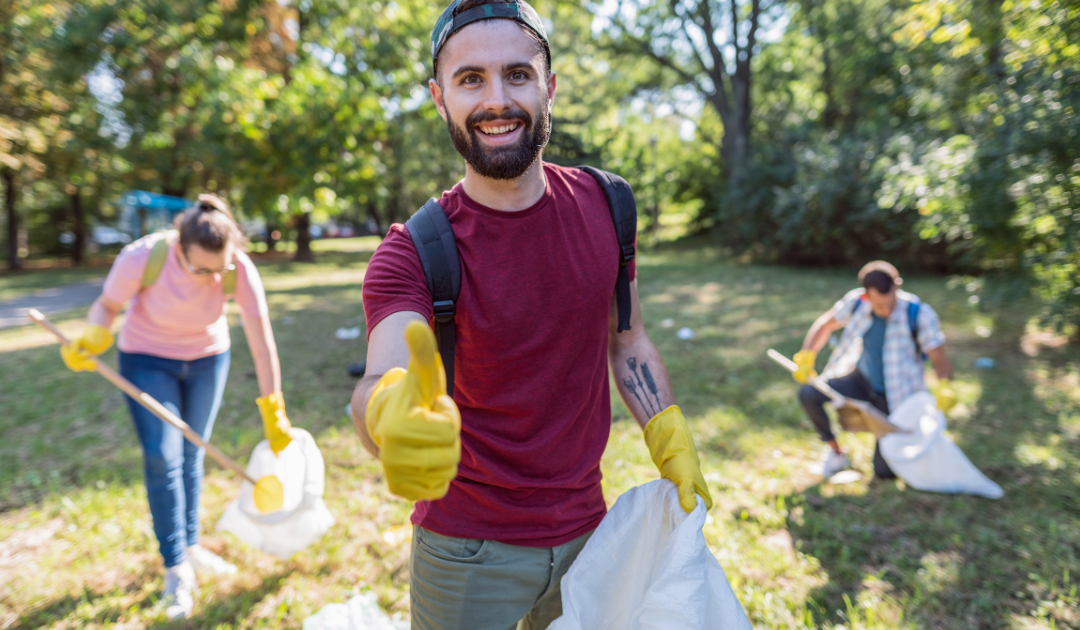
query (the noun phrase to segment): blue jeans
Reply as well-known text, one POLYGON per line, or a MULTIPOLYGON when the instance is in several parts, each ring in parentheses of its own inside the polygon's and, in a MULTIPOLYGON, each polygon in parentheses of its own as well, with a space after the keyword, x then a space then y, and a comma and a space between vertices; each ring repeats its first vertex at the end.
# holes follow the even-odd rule
MULTIPOLYGON (((198 511, 203 473, 204 450, 185 440, 181 431, 167 424, 131 398, 126 398, 143 449, 145 482, 154 529, 166 568, 183 563, 186 546, 197 544, 200 534, 198 511)), ((209 440, 222 398, 230 362, 230 352, 190 361, 183 361, 142 354, 119 352, 120 374, 182 419, 205 440, 209 440)))

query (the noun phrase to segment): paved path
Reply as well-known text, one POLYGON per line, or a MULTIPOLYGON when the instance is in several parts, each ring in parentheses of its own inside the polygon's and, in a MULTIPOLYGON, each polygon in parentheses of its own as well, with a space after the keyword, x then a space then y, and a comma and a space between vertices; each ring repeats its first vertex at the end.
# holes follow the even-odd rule
POLYGON ((0 329, 18 326, 30 323, 26 315, 29 308, 35 308, 47 315, 69 310, 90 304, 100 295, 105 278, 101 278, 54 288, 42 289, 26 296, 7 301, 0 302, 0 329))

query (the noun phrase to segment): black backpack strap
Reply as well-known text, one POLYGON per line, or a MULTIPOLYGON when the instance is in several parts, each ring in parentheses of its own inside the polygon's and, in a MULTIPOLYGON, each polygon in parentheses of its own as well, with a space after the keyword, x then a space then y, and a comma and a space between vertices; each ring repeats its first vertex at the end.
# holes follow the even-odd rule
POLYGON ((434 332, 446 374, 447 392, 452 398, 454 390, 454 358, 456 337, 454 324, 455 302, 460 292, 461 280, 460 264, 456 243, 451 226, 440 204, 435 199, 431 199, 405 223, 417 251, 433 301, 434 322, 434 332))
POLYGON ((636 204, 631 187, 624 179, 612 173, 586 166, 579 167, 597 180, 604 192, 609 208, 620 250, 619 270, 615 290, 618 318, 618 332, 630 329, 631 305, 629 272, 628 263, 635 258, 637 215, 636 204))

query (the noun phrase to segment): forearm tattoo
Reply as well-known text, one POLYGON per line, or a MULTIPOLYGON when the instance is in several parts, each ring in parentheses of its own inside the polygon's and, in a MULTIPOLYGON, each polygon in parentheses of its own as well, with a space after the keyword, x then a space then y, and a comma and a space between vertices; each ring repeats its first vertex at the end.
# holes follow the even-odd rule
POLYGON ((660 399, 657 384, 646 362, 640 364, 641 374, 638 374, 638 363, 635 356, 625 361, 631 372, 631 376, 625 378, 622 382, 638 401, 640 405, 650 416, 654 416, 662 411, 663 405, 660 399))

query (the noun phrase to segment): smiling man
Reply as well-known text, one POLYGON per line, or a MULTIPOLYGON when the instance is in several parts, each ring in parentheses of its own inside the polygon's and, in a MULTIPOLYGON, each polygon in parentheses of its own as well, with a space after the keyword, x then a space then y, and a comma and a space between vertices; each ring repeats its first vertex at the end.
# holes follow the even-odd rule
POLYGON ((646 444, 663 478, 673 481, 685 511, 711 503, 690 432, 674 398, 666 368, 642 326, 633 266, 619 240, 604 190, 589 172, 543 163, 541 154, 549 138, 556 83, 544 28, 537 13, 522 1, 458 0, 445 9, 432 34, 432 97, 466 166, 466 177, 437 201, 456 240, 461 289, 452 304, 434 299, 420 254, 423 250, 405 226, 394 225, 368 265, 363 290, 369 341, 367 371, 352 397, 353 419, 365 447, 380 459, 390 491, 416 502, 410 575, 412 628, 491 630, 544 628, 561 613, 560 580, 606 513, 599 466, 611 429, 610 371, 628 408, 644 430, 646 444), (430 326, 451 316, 456 334, 449 338, 453 369, 444 371, 441 357, 448 355, 441 332, 439 352, 430 326))

